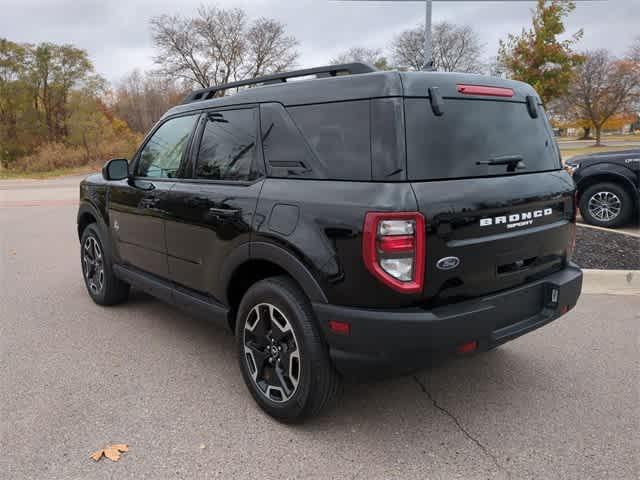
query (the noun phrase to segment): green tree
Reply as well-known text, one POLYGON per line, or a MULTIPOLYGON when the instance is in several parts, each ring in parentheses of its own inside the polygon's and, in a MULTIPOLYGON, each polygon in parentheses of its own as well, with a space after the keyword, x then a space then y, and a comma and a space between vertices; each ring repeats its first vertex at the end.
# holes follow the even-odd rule
POLYGON ((67 123, 71 113, 68 107, 69 103, 69 95, 74 87, 78 87, 91 78, 93 71, 93 66, 86 51, 69 45, 57 45, 49 43, 43 43, 31 49, 31 53, 27 68, 33 90, 33 97, 36 109, 43 115, 49 141, 61 141, 68 135, 67 123))
POLYGON ((566 40, 561 41, 557 38, 565 33, 564 18, 575 9, 574 3, 566 0, 539 0, 533 15, 531 30, 523 29, 520 35, 509 35, 507 40, 500 42, 499 55, 498 60, 511 78, 529 83, 536 89, 542 99, 546 103, 567 93, 576 66, 582 63, 583 57, 573 51, 574 44, 582 37, 582 30, 577 31, 566 40))
POLYGON ((7 168, 20 155, 24 152, 24 147, 21 141, 23 136, 22 121, 27 114, 24 104, 28 101, 27 84, 24 80, 25 76, 25 70, 24 66, 27 53, 25 47, 0 37, 0 166, 7 168))

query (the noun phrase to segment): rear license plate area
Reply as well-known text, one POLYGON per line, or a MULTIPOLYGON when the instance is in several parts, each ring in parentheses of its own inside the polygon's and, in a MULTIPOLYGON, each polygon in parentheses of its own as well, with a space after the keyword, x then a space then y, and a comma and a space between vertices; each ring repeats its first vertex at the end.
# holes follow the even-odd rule
POLYGON ((540 313, 546 304, 545 297, 547 292, 543 285, 539 285, 532 288, 523 289, 512 293, 505 297, 505 301, 509 303, 507 310, 511 312, 511 315, 500 315, 496 323, 496 329, 502 328, 534 316, 540 313))

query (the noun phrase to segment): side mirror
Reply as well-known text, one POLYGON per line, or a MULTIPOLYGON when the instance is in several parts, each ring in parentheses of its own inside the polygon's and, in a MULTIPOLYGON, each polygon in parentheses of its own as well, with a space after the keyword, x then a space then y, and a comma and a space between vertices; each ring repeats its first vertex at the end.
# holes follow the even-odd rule
POLYGON ((110 180, 116 181, 125 179, 129 177, 129 165, 127 160, 122 158, 116 158, 108 161, 104 166, 102 170, 102 174, 104 179, 109 181, 110 180))

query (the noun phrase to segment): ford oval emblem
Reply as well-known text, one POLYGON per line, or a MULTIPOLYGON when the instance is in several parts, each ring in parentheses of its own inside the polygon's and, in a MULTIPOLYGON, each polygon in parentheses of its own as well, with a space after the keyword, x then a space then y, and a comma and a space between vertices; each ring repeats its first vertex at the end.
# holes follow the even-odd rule
POLYGON ((441 259, 437 261, 436 266, 439 270, 450 270, 454 269, 459 266, 461 260, 457 257, 452 256, 446 257, 441 259))

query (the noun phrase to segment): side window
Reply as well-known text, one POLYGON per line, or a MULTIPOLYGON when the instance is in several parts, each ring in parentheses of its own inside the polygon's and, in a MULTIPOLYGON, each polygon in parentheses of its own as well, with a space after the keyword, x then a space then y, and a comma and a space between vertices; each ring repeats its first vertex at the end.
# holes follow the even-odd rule
POLYGON ((192 115, 170 119, 160 126, 146 144, 141 152, 136 171, 136 176, 156 178, 172 178, 176 176, 186 147, 198 115, 192 115))
POLYGON ((256 135, 257 123, 256 109, 243 109, 208 112, 196 164, 196 178, 215 180, 224 180, 247 181, 257 178, 257 174, 254 169, 256 153, 256 135))
POLYGON ((371 180, 370 109, 370 104, 368 100, 290 107, 287 110, 320 161, 326 167, 328 178, 338 180, 371 180))
POLYGON ((323 179, 329 178, 325 166, 316 158, 305 140, 287 112, 281 104, 273 103, 261 105, 261 132, 263 152, 269 175, 275 177, 291 177, 323 179))

